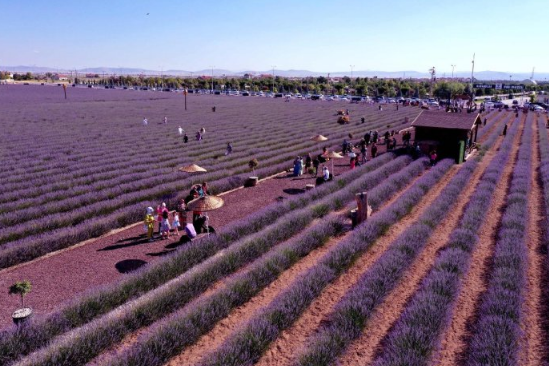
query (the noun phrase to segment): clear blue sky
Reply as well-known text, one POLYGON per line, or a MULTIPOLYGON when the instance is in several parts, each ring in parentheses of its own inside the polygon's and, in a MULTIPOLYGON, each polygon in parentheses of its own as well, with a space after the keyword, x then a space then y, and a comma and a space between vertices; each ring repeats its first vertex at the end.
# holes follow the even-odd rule
POLYGON ((470 71, 472 55, 476 53, 476 70, 528 72, 535 66, 537 71, 548 71, 549 53, 545 40, 546 36, 547 0, 485 0, 439 1, 429 0, 328 0, 217 0, 188 1, 166 0, 95 0, 91 1, 33 0, 22 1, 0 0, 0 65, 31 65, 63 68, 108 67, 129 67, 158 70, 178 69, 192 71, 211 67, 233 70, 269 70, 273 64, 278 69, 303 69, 326 72, 354 70, 374 70, 393 71, 414 70, 424 72, 435 65, 438 73, 451 72, 451 64, 457 65, 456 71, 470 71))

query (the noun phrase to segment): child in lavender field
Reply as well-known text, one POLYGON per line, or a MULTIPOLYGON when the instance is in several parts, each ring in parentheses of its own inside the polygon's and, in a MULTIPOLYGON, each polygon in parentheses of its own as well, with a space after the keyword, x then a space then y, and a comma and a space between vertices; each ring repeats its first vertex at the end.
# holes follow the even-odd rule
POLYGON ((179 236, 179 230, 180 222, 179 215, 176 210, 173 214, 173 224, 172 226, 174 230, 174 234, 178 236, 179 236))
POLYGON ((168 211, 163 211, 162 216, 161 229, 161 233, 162 239, 169 239, 169 236, 171 227, 169 221, 169 216, 168 211))
POLYGON ((153 216, 154 211, 152 207, 147 207, 146 211, 146 215, 144 221, 145 227, 147 231, 147 238, 149 242, 153 242, 152 236, 153 238, 154 224, 155 220, 154 215, 153 216))

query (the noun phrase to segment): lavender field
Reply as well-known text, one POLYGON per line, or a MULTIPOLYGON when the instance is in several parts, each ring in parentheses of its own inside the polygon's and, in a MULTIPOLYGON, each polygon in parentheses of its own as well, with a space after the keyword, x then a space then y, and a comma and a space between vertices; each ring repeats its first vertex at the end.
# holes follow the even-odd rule
MULTIPOLYGON (((387 152, 352 170, 341 170, 334 180, 277 202, 267 202, 253 213, 220 229, 217 234, 183 245, 159 259, 111 283, 74 296, 51 312, 39 314, 20 327, 9 326, 0 331, 0 364, 34 366, 107 365, 111 366, 250 365, 543 365, 548 361, 547 324, 547 222, 549 142, 544 116, 493 111, 482 116, 490 120, 479 135, 480 149, 461 166, 445 159, 430 167, 428 159, 387 152), (367 191, 373 211, 369 220, 351 229, 349 211, 356 207, 355 193, 367 191)), ((64 101, 60 88, 41 86, 0 86, 4 156, 8 156, 0 197, 0 268, 14 266, 142 219, 143 207, 165 201, 170 205, 187 193, 191 182, 207 180, 215 194, 241 186, 250 173, 248 162, 254 157, 261 163, 254 173, 263 178, 290 168, 295 155, 320 152, 323 146, 339 150, 342 140, 352 134, 354 142, 368 130, 400 130, 420 112, 414 107, 378 109, 371 105, 245 97, 189 95, 187 112, 182 94, 117 90, 69 89, 69 99, 64 101), (200 176, 187 176, 176 169, 194 162, 209 170, 200 176), (349 108, 352 123, 342 126, 336 123, 335 110, 349 108), (309 137, 321 133, 330 139, 324 143, 313 143, 309 137), (186 145, 176 130, 181 125, 190 137, 186 145), (193 136, 201 127, 207 130, 200 143, 193 136), (233 154, 224 156, 226 142, 233 143, 233 154)))
POLYGON ((248 162, 254 157, 261 163, 255 174, 261 178, 289 168, 295 155, 321 151, 321 146, 336 147, 350 133, 363 134, 366 129, 403 129, 405 117, 414 118, 418 109, 404 109, 379 116, 371 106, 348 106, 354 118, 352 125, 340 126, 333 115, 340 106, 336 104, 295 101, 287 104, 278 99, 195 95, 188 95, 188 110, 184 111, 184 98, 181 94, 137 91, 68 88, 69 100, 63 99, 62 89, 54 86, 1 86, 0 102, 3 106, 0 122, 2 129, 4 155, 9 163, 1 180, 0 204, 0 268, 4 268, 71 245, 141 219, 144 207, 163 201, 173 204, 177 198, 186 194, 192 181, 209 181, 213 193, 239 187, 249 175, 248 162), (209 172, 196 178, 177 171, 178 166, 197 163, 209 172), (331 139, 323 145, 310 141, 310 136, 321 133, 331 139), (197 142, 194 135, 202 127, 207 131, 202 142, 197 142), (185 145, 178 131, 180 125, 188 135, 190 141, 185 145), (227 141, 232 143, 234 151, 229 157, 224 156, 227 141), (367 119, 365 124, 357 124, 362 115, 367 119), (143 117, 149 120, 148 126, 142 126, 143 117), (218 110, 214 113, 210 110, 214 105, 218 110), (163 123, 164 116, 168 117, 168 124, 163 123))

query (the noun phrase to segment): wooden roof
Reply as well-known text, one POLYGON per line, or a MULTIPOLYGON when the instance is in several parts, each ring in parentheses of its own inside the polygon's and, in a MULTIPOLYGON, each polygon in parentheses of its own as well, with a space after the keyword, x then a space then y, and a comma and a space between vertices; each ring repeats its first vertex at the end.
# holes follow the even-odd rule
POLYGON ((426 127, 446 129, 471 130, 474 126, 476 121, 480 119, 479 113, 468 113, 465 111, 461 113, 448 113, 444 111, 427 111, 425 110, 410 124, 415 127, 426 127))

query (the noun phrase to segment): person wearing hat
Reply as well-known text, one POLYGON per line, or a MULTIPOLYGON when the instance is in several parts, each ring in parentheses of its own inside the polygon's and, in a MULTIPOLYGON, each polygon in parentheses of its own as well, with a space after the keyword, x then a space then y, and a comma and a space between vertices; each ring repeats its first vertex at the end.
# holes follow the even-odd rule
POLYGON ((145 227, 147 231, 147 238, 149 242, 153 242, 153 238, 154 225, 155 219, 153 215, 154 211, 152 207, 147 207, 146 211, 146 215, 144 221, 145 227))

